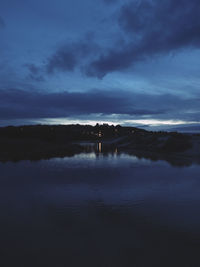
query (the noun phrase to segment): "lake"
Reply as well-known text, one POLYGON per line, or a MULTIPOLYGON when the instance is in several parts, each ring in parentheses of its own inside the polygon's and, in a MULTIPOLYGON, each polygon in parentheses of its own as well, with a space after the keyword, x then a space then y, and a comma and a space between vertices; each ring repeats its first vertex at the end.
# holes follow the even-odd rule
POLYGON ((98 152, 83 153, 72 157, 59 158, 31 162, 27 161, 0 163, 0 210, 1 214, 0 227, 0 261, 2 267, 24 266, 29 267, 36 266, 61 267, 89 266, 98 267, 142 267, 185 266, 189 267, 200 266, 200 165, 191 165, 187 167, 174 167, 165 161, 153 161, 124 154, 118 154, 116 150, 111 154, 102 154, 101 147, 98 147, 98 152))

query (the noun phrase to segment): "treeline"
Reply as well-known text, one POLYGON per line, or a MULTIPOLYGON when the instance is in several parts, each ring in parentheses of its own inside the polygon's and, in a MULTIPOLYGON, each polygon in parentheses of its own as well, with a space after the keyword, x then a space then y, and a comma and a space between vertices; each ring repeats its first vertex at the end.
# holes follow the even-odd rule
POLYGON ((126 135, 129 135, 137 133, 144 133, 147 131, 133 127, 122 127, 118 124, 117 126, 105 124, 100 125, 99 123, 94 126, 88 125, 81 125, 77 124, 75 125, 40 125, 20 126, 16 126, 0 127, 0 137, 16 139, 39 139, 43 141, 54 142, 72 141, 85 140, 96 140, 110 138, 118 137, 126 135))
POLYGON ((29 141, 29 143, 34 140, 38 140, 42 142, 46 142, 54 144, 65 144, 73 142, 82 141, 97 141, 116 138, 121 137, 125 137, 125 139, 121 140, 122 144, 129 144, 129 149, 136 149, 150 151, 168 152, 179 151, 185 151, 191 147, 191 140, 190 136, 183 134, 175 132, 166 132, 162 131, 158 132, 147 131, 139 128, 133 127, 123 127, 119 125, 115 126, 106 124, 96 124, 95 126, 87 125, 81 125, 78 124, 74 125, 41 125, 19 126, 0 127, 0 138, 3 140, 7 139, 8 141, 10 140, 29 141))
POLYGON ((139 155, 143 155, 151 153, 167 154, 179 152, 183 152, 191 148, 195 144, 197 136, 188 135, 175 132, 163 132, 165 131, 156 132, 148 131, 133 127, 123 127, 119 125, 115 126, 106 124, 96 124, 95 126, 87 125, 77 125, 37 125, 0 127, 0 161, 31 159, 41 159, 45 158, 71 156, 78 153, 87 152, 83 146, 78 142, 85 141, 101 143, 101 147, 97 149, 97 154, 102 153, 129 153, 139 155), (107 140, 111 142, 103 142, 107 140))

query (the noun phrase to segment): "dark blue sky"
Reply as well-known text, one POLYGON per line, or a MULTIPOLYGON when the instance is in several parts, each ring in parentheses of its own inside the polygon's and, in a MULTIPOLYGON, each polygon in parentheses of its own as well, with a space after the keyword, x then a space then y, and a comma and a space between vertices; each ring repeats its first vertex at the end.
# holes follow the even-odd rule
POLYGON ((98 0, 1 0, 0 5, 0 125, 32 123, 74 123, 81 122, 86 123, 107 122, 142 126, 146 125, 167 127, 172 126, 198 124, 200 117, 200 96, 199 92, 200 80, 199 72, 200 66, 200 18, 200 4, 199 0, 98 0))

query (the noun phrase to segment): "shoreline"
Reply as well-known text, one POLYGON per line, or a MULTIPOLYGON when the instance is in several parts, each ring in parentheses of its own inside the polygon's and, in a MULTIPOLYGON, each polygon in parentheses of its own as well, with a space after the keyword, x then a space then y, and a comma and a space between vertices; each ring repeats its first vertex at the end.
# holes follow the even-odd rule
POLYGON ((174 132, 150 132, 137 128, 105 125, 91 126, 81 126, 77 125, 63 126, 39 126, 9 127, 0 128, 0 162, 28 160, 34 161, 43 159, 71 157, 77 154, 94 152, 98 154, 100 153, 104 155, 113 153, 117 154, 124 153, 135 156, 139 158, 146 158, 154 161, 161 160, 166 161, 172 165, 181 166, 187 166, 193 164, 200 164, 200 134, 187 135, 174 132), (101 151, 97 148, 91 147, 96 145, 101 142, 101 151))

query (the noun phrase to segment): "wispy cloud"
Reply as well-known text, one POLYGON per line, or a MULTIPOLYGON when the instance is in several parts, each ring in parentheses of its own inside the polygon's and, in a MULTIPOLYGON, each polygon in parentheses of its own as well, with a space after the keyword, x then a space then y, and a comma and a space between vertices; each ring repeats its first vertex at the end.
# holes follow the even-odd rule
POLYGON ((95 55, 99 50, 100 49, 98 45, 94 42, 92 33, 85 35, 87 36, 82 39, 74 42, 68 42, 60 47, 47 59, 46 70, 48 74, 52 74, 57 71, 74 71, 77 67, 81 67, 81 64, 86 61, 87 63, 88 58, 95 55))
POLYGON ((43 75, 41 74, 42 72, 42 68, 35 65, 36 64, 30 63, 32 64, 25 64, 25 67, 28 69, 29 73, 28 78, 35 81, 39 82, 43 82, 45 79, 43 75))
POLYGON ((5 23, 2 17, 0 17, 0 28, 5 28, 5 23))

